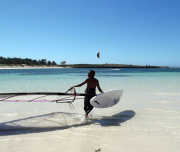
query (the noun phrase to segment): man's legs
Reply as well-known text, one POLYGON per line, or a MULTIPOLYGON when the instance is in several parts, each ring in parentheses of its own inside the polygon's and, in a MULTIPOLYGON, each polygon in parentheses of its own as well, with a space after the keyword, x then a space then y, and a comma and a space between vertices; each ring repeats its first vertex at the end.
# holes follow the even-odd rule
POLYGON ((94 107, 90 104, 90 101, 92 97, 89 97, 85 96, 84 101, 84 109, 86 114, 85 115, 86 118, 90 112, 94 107))

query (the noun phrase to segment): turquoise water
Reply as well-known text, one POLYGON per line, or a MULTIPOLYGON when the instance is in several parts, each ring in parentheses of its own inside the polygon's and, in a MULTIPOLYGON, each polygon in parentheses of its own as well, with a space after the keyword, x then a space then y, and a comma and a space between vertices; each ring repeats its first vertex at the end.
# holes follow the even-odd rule
MULTIPOLYGON (((172 93, 179 92, 180 80, 180 69, 176 68, 158 69, 113 69, 99 68, 97 69, 92 69, 96 71, 96 77, 99 81, 103 91, 115 89, 119 89, 126 90, 131 92, 135 92, 154 91, 162 93, 168 92, 172 93)), ((6 92, 21 92, 40 91, 63 92, 67 90, 72 86, 78 84, 82 82, 87 78, 87 74, 90 69, 0 69, 0 80, 1 84, 0 91, 1 93, 6 92)), ((80 92, 83 92, 86 86, 81 87, 76 89, 80 92)))
MULTIPOLYGON (((95 77, 99 80, 101 88, 104 92, 109 90, 116 89, 124 90, 124 92, 120 102, 115 106, 105 109, 94 109, 92 114, 98 118, 101 116, 112 116, 120 112, 125 111, 133 111, 134 114, 135 112, 138 120, 140 118, 137 116, 146 116, 149 112, 154 113, 154 111, 158 112, 162 112, 162 114, 168 113, 170 112, 175 113, 180 111, 180 69, 171 68, 165 69, 121 69, 99 68, 94 69, 97 72, 95 77)), ((78 84, 82 82, 87 78, 87 74, 90 69, 0 69, 0 93, 11 92, 65 92, 72 86, 78 84)), ((73 102, 74 110, 70 110, 69 104, 43 103, 19 103, 21 102, 11 103, 1 102, 1 108, 0 112, 1 122, 11 120, 24 118, 25 116, 30 117, 28 116, 42 115, 55 112, 74 113, 84 116, 83 103, 83 99, 78 99, 73 102)), ((75 89, 79 93, 83 93, 86 87, 86 85, 75 89)), ((98 89, 96 93, 99 93, 98 89)))

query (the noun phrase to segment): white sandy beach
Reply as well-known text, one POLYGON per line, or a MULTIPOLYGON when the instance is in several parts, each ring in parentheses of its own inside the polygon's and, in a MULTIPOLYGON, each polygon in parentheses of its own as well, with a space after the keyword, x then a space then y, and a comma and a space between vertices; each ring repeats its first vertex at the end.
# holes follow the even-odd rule
MULTIPOLYGON (((50 69, 59 68, 63 68, 65 67, 55 66, 0 66, 0 69, 50 69)), ((67 66, 66 68, 68 68, 67 66)))

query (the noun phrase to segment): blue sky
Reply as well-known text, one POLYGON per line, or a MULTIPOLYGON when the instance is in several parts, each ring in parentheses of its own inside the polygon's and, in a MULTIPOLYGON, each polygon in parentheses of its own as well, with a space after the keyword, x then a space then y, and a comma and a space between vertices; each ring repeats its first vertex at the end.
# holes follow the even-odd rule
POLYGON ((0 0, 0 56, 7 57, 14 57, 38 59, 44 59, 55 61, 59 64, 60 62, 65 60, 69 64, 85 63, 92 64, 115 63, 120 64, 149 65, 180 66, 180 0, 0 0), (101 52, 99 60, 96 56, 97 52, 101 52))

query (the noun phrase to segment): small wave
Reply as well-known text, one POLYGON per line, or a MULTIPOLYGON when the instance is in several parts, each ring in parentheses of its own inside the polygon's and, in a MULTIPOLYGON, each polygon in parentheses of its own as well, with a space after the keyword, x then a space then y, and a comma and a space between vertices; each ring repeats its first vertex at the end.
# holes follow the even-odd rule
POLYGON ((111 69, 112 71, 117 70, 122 70, 120 69, 111 69))
POLYGON ((132 77, 132 75, 112 75, 108 74, 110 75, 97 75, 99 78, 99 76, 108 77, 132 77))
POLYGON ((163 95, 169 95, 176 96, 180 96, 180 94, 178 93, 174 93, 162 92, 153 92, 154 94, 163 95))
POLYGON ((19 115, 16 113, 3 113, 5 114, 0 114, 0 116, 10 117, 14 117, 19 115))

